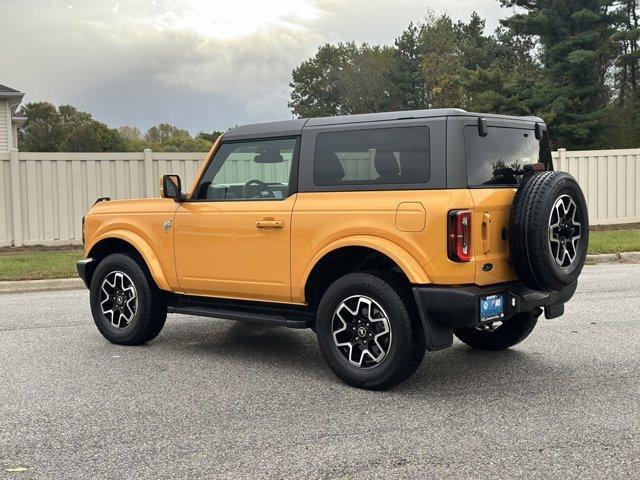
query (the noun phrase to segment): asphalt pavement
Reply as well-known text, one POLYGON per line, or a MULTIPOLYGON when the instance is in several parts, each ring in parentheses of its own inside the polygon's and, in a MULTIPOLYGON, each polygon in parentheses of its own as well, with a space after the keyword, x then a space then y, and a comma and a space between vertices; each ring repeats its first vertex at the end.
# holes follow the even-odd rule
POLYGON ((91 319, 87 291, 11 294, 0 295, 0 478, 48 479, 157 478, 505 478, 640 478, 640 265, 617 264, 586 266, 577 293, 560 319, 542 320, 528 340, 507 352, 477 352, 456 341, 451 349, 427 354, 418 372, 407 382, 387 392, 367 392, 343 385, 324 364, 312 332, 252 326, 233 322, 174 315, 158 338, 141 348, 110 345, 100 336, 91 319))

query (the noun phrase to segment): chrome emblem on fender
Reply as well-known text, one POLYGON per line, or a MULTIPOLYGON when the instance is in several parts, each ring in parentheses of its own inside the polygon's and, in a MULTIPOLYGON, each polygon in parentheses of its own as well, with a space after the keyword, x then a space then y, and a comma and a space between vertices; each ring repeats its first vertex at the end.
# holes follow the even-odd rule
POLYGON ((166 234, 172 226, 172 221, 170 220, 168 220, 162 224, 162 229, 163 229, 166 234))

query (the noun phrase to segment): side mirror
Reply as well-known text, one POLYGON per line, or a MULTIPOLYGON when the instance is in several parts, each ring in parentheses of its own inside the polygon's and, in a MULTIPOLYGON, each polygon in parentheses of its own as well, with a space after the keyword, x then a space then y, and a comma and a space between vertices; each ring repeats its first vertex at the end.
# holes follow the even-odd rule
POLYGON ((171 174, 167 174, 162 176, 161 184, 162 188, 161 194, 163 198, 169 198, 173 199, 178 202, 184 199, 182 192, 181 185, 181 180, 179 176, 171 174))

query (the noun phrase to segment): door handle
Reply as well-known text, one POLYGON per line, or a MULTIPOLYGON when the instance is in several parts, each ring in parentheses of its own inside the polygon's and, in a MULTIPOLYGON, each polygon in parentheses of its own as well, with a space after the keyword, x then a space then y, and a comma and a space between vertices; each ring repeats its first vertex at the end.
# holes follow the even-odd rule
POLYGON ((483 255, 489 252, 491 247, 490 226, 492 221, 492 217, 488 212, 483 213, 482 230, 482 245, 483 255))
POLYGON ((258 220, 256 223, 256 227, 261 229, 268 228, 283 228, 284 226, 284 221, 282 220, 270 220, 264 219, 262 220, 258 220))

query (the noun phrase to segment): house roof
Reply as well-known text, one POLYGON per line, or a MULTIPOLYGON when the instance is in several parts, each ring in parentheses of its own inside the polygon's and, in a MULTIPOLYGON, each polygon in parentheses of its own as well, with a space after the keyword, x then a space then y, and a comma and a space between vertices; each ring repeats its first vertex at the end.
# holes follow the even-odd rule
POLYGON ((19 97, 23 97, 24 93, 14 89, 1 84, 0 85, 0 98, 19 97))
POLYGON ((0 85, 0 92, 10 92, 21 93, 14 89, 1 84, 0 85))

